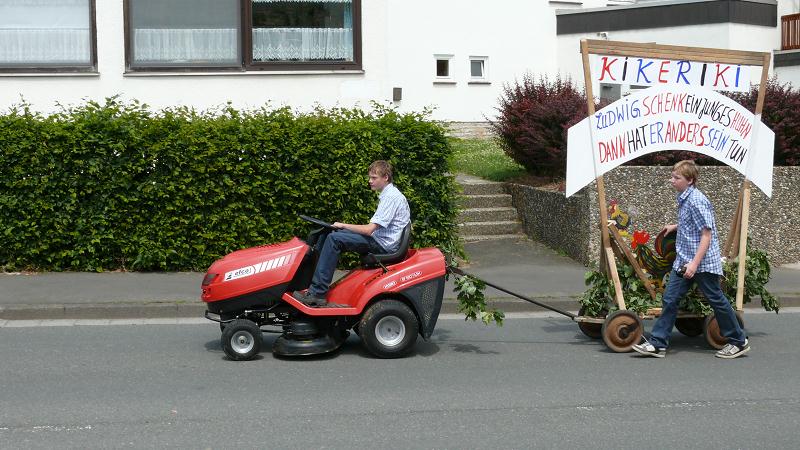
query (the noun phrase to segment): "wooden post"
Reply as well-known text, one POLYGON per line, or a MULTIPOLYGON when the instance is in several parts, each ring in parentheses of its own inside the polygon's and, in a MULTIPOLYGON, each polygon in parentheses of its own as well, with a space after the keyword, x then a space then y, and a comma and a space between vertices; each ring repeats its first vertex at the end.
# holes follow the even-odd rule
MULTIPOLYGON (((749 225, 749 219, 751 188, 751 182, 745 178, 742 190, 742 204, 738 259, 737 293, 735 302, 737 311, 743 311, 743 301, 747 254, 747 241, 749 225)), ((768 53, 764 53, 763 60, 762 71, 757 102, 754 113, 755 115, 755 120, 759 120, 763 107, 771 55, 768 53)), ((758 123, 753 123, 754 128, 758 126, 758 123)), ((752 143, 751 145, 751 151, 753 151, 752 143)))
POLYGON ((745 180, 743 188, 743 205, 741 217, 741 226, 739 242, 738 265, 737 290, 736 297, 736 310, 741 311, 743 307, 744 281, 745 276, 747 252, 747 242, 749 218, 749 211, 751 190, 749 180, 745 180))
MULTIPOLYGON (((611 247, 607 222, 608 216, 603 177, 599 175, 596 180, 600 213, 600 223, 602 244, 603 248, 600 252, 605 253, 605 257, 615 288, 615 299, 620 310, 625 310, 626 308, 620 280, 616 265, 616 260, 611 247)), ((585 39, 581 41, 581 50, 585 81, 585 88, 587 99, 587 110, 590 117, 595 113, 595 109, 588 51, 588 45, 585 39)))
POLYGON ((738 255, 739 245, 739 236, 741 229, 741 213, 743 205, 743 199, 744 187, 743 185, 741 190, 740 190, 736 209, 733 218, 729 234, 723 248, 723 255, 729 259, 733 259, 738 255))

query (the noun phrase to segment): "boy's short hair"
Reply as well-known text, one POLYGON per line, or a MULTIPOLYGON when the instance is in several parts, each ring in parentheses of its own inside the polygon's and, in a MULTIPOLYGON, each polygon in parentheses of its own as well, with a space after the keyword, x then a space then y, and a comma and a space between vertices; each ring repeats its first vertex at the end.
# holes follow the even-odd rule
POLYGON ((392 165, 388 161, 382 160, 376 160, 369 166, 368 173, 376 173, 379 177, 388 176, 388 182, 391 183, 393 182, 393 170, 392 165))
POLYGON ((676 172, 691 182, 691 184, 696 185, 699 173, 698 168, 696 164, 693 160, 683 160, 674 164, 672 171, 676 172))

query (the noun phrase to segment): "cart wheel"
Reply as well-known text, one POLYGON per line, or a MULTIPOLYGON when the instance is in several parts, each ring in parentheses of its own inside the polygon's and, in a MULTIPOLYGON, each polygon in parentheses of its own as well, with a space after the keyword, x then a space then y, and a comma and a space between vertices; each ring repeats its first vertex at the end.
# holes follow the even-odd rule
MULTIPOLYGON (((721 334, 715 315, 713 313, 706 317, 703 326, 703 333, 708 344, 715 349, 722 349, 727 342, 727 338, 721 334)), ((740 311, 736 311, 736 317, 740 327, 744 328, 742 314, 740 311)))
POLYGON ((364 314, 358 326, 363 343, 367 350, 374 355, 383 358, 397 358, 405 355, 414 347, 419 331, 419 323, 413 311, 405 304, 396 300, 380 300, 369 308, 364 314))
POLYGON ((603 340, 607 347, 613 351, 618 353, 629 352, 632 348, 632 346, 640 342, 643 334, 643 324, 639 316, 635 312, 627 310, 618 310, 608 315, 605 321, 602 325, 602 334, 603 340))
MULTIPOLYGON (((602 323, 578 322, 578 326, 581 332, 588 337, 594 339, 600 339, 602 336, 602 323)), ((585 316, 585 307, 583 306, 579 309, 578 316, 585 316)))
POLYGON ((704 326, 704 318, 700 317, 701 318, 680 318, 676 320, 675 325, 676 329, 681 333, 686 336, 693 337, 699 336, 703 334, 704 326))
POLYGON ((224 351, 227 356, 233 360, 240 361, 251 359, 257 355, 260 351, 262 343, 262 333, 258 325, 252 321, 244 319, 240 319, 226 324, 222 333, 221 342, 224 351))

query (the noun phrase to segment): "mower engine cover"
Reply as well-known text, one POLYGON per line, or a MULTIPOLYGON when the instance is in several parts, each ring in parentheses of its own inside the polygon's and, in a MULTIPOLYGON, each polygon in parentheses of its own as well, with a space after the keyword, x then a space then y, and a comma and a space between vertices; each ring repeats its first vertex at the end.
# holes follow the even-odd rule
POLYGON ((251 306, 267 306, 268 302, 278 300, 287 289, 309 249, 305 242, 295 237, 283 243, 254 247, 233 252, 214 262, 209 268, 202 283, 201 299, 206 302, 209 310, 216 313, 241 310, 251 306))

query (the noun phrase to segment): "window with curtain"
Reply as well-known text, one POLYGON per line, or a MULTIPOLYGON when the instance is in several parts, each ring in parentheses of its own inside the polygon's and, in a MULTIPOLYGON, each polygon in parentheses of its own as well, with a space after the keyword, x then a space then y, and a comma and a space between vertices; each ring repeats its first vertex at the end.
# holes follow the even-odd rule
POLYGON ((0 69, 55 69, 60 68, 85 70, 94 68, 93 8, 92 0, 0 0, 0 69))
POLYGON ((266 62, 354 62, 354 46, 353 7, 352 0, 251 0, 252 4, 252 59, 254 63, 266 62))
POLYGON ((361 0, 125 0, 126 28, 126 55, 127 69, 132 71, 209 70, 342 70, 360 69, 360 16, 361 0))
POLYGON ((129 48, 129 63, 131 67, 168 67, 241 66, 240 23, 240 0, 128 0, 130 29, 128 30, 129 48))

